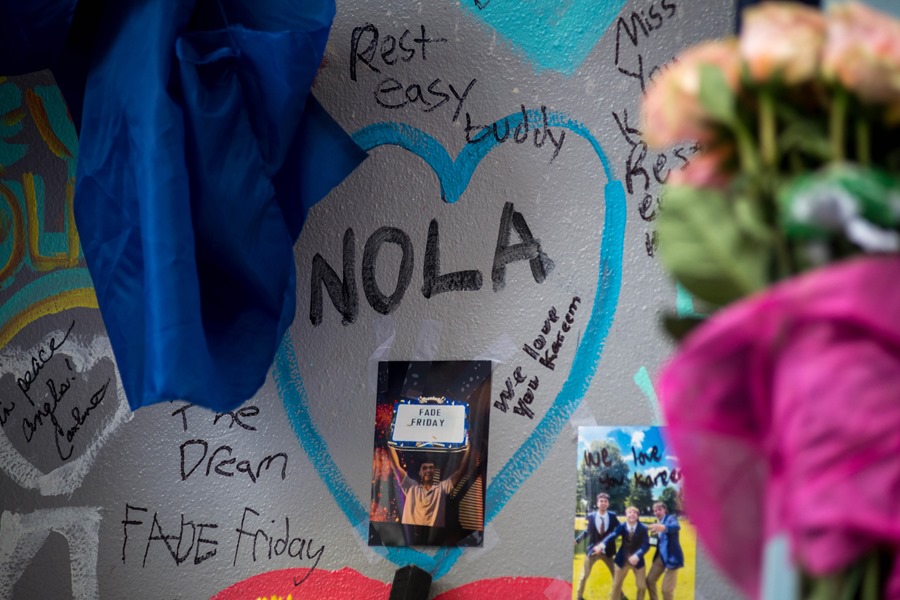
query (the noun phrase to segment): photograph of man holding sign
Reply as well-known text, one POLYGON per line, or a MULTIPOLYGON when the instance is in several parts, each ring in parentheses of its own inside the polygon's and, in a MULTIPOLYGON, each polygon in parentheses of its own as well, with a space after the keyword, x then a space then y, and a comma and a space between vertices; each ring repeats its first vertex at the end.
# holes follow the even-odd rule
POLYGON ((436 527, 445 527, 445 507, 447 495, 454 489, 468 468, 471 447, 466 448, 462 461, 457 469, 447 478, 438 482, 434 482, 435 470, 435 463, 430 461, 421 463, 419 470, 419 481, 411 479, 401 465, 396 449, 392 445, 389 449, 395 474, 405 494, 404 508, 401 523, 408 525, 412 525, 436 527))
POLYGON ((484 494, 486 474, 491 385, 490 381, 491 363, 486 361, 379 362, 373 461, 372 496, 369 514, 369 546, 480 546, 483 540, 484 522, 484 494))

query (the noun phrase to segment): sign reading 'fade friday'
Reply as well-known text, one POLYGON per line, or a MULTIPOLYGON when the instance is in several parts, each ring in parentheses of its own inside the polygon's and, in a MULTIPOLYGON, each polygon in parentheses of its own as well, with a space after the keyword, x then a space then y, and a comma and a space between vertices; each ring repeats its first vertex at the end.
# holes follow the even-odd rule
MULTIPOLYGON (((296 248, 298 312, 263 388, 233 413, 216 414, 179 402, 146 407, 130 416, 69 219, 74 133, 49 76, 0 81, 0 230, 13 233, 0 239, 0 539, 0 597, 326 597, 335 589, 350 589, 354 597, 383 597, 397 567, 413 563, 431 573, 442 593, 473 585, 554 598, 571 597, 574 493, 575 424, 652 422, 655 413, 650 378, 670 350, 657 325, 659 312, 675 310, 676 294, 658 267, 652 226, 660 207, 659 184, 692 158, 692 144, 652 153, 642 141, 637 108, 644 87, 687 45, 731 30, 733 3, 692 0, 586 0, 520 3, 503 0, 339 2, 327 52, 313 94, 369 154, 368 160, 311 212, 296 248), (442 537, 392 532, 391 518, 402 519, 403 486, 381 497, 392 449, 412 480, 433 457, 437 482, 466 469, 445 506, 442 537), (381 363, 416 365, 403 380, 405 395, 389 409, 378 409, 381 363), (393 443, 371 446, 373 422, 393 426, 393 443), (437 375, 456 369, 452 392, 430 390, 437 375), (440 546, 424 552, 416 548, 422 541, 440 546)), ((728 597, 698 555, 697 584, 706 597, 728 597)))
POLYGON ((467 405, 457 401, 448 401, 444 398, 436 398, 428 400, 421 398, 416 401, 398 402, 394 409, 394 418, 390 442, 399 445, 419 447, 427 445, 446 447, 458 447, 465 442, 467 434, 467 405))

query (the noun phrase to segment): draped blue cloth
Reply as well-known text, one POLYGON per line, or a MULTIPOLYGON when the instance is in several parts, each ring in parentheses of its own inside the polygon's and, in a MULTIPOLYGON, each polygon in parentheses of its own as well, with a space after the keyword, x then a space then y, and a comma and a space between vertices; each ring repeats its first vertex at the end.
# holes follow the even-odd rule
POLYGON ((366 156, 309 93, 324 51, 334 11, 334 0, 226 0, 210 2, 181 0, 111 0, 102 5, 38 0, 54 10, 35 17, 30 8, 0 0, 0 73, 10 74, 51 66, 80 126, 75 202, 76 224, 126 394, 132 408, 169 400, 185 400, 217 410, 230 410, 252 396, 263 383, 277 348, 295 313, 296 287, 293 246, 310 207, 344 179, 366 156))

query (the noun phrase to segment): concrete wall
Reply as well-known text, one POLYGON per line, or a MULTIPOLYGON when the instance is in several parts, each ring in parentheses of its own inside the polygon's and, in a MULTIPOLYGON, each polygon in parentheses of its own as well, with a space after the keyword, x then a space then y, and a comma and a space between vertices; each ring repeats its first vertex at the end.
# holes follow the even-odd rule
MULTIPOLYGON (((0 417, 0 598, 204 598, 256 576, 251 583, 222 597, 280 596, 285 573, 316 573, 293 591, 293 598, 326 597, 313 580, 330 574, 329 585, 359 599, 383 592, 398 566, 413 563, 435 574, 434 596, 475 582, 502 587, 518 576, 531 597, 570 598, 577 425, 658 423, 651 379, 671 349, 658 324, 663 311, 690 311, 690 298, 681 296, 660 270, 652 235, 660 181, 691 158, 690 144, 662 153, 646 152, 636 129, 642 86, 686 45, 731 31, 733 2, 700 0, 461 0, 340 2, 316 96, 371 153, 367 161, 314 209, 296 247, 298 312, 264 387, 239 412, 223 416, 173 402, 129 413, 74 230, 69 193, 78 146, 52 79, 45 73, 0 82, 0 417), (492 400, 516 366, 542 373, 532 418, 493 409, 490 427, 485 543, 482 549, 370 549, 366 543, 371 482, 376 362, 380 360, 494 359, 492 400), (401 229, 411 241, 414 256, 411 282, 393 313, 379 314, 362 293, 361 257, 367 240, 380 226, 401 229), (326 293, 318 326, 311 317, 310 271, 316 253, 341 273, 343 241, 349 230, 355 239, 359 309, 355 322, 345 325, 326 293), (554 266, 544 281, 537 281, 525 260, 509 264, 501 281, 492 280, 492 266, 504 210, 520 214, 554 266), (550 307, 567 306, 576 296, 582 299, 574 333, 563 343, 554 371, 540 366, 520 348, 535 338, 550 307), (439 224, 441 271, 479 270, 485 283, 476 291, 453 291, 426 297, 421 293, 427 234, 433 219, 439 224), (35 420, 36 406, 55 394, 60 403, 91 410, 70 436, 56 434, 51 419, 35 420), (303 540, 301 556, 269 551, 260 530, 275 540, 286 537, 303 540), (255 477, 233 469, 282 453, 284 475, 275 467, 255 477), (364 51, 377 35, 377 50, 368 63, 364 51), (215 464, 229 454, 238 461, 219 470, 215 464)), ((395 289, 401 258, 397 246, 384 245, 373 276, 385 295, 395 289)), ((734 597, 702 557, 697 568, 697 598, 734 597)))

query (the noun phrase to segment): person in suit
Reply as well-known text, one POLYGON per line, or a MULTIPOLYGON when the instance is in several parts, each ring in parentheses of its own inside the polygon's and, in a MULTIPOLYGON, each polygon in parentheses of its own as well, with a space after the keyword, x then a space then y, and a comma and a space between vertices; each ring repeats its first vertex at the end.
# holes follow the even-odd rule
POLYGON ((606 535, 620 525, 616 514, 608 510, 610 499, 608 493, 602 492, 596 496, 596 510, 588 513, 587 518, 587 528, 578 535, 575 540, 576 546, 584 537, 588 538, 583 569, 577 590, 577 599, 582 600, 587 580, 595 563, 599 561, 604 562, 612 578, 614 574, 614 565, 613 558, 615 554, 615 542, 609 545, 603 553, 599 549, 600 543, 606 535))
POLYGON ((647 580, 650 600, 658 600, 657 585, 661 577, 662 583, 661 589, 663 600, 673 600, 677 581, 678 570, 684 566, 684 555, 680 543, 680 525, 676 516, 667 514, 666 505, 662 502, 656 502, 653 506, 653 510, 658 522, 650 525, 649 530, 658 535, 657 549, 648 574, 647 580))
POLYGON ((604 538, 600 545, 601 552, 605 552, 607 545, 614 543, 617 538, 622 537, 622 543, 614 558, 615 566, 612 589, 609 600, 622 600, 622 586, 626 575, 631 570, 634 574, 637 590, 636 600, 643 600, 646 589, 646 577, 644 556, 649 550, 649 529, 639 522, 639 512, 637 508, 629 505, 626 509, 626 522, 620 524, 609 534, 604 538))

